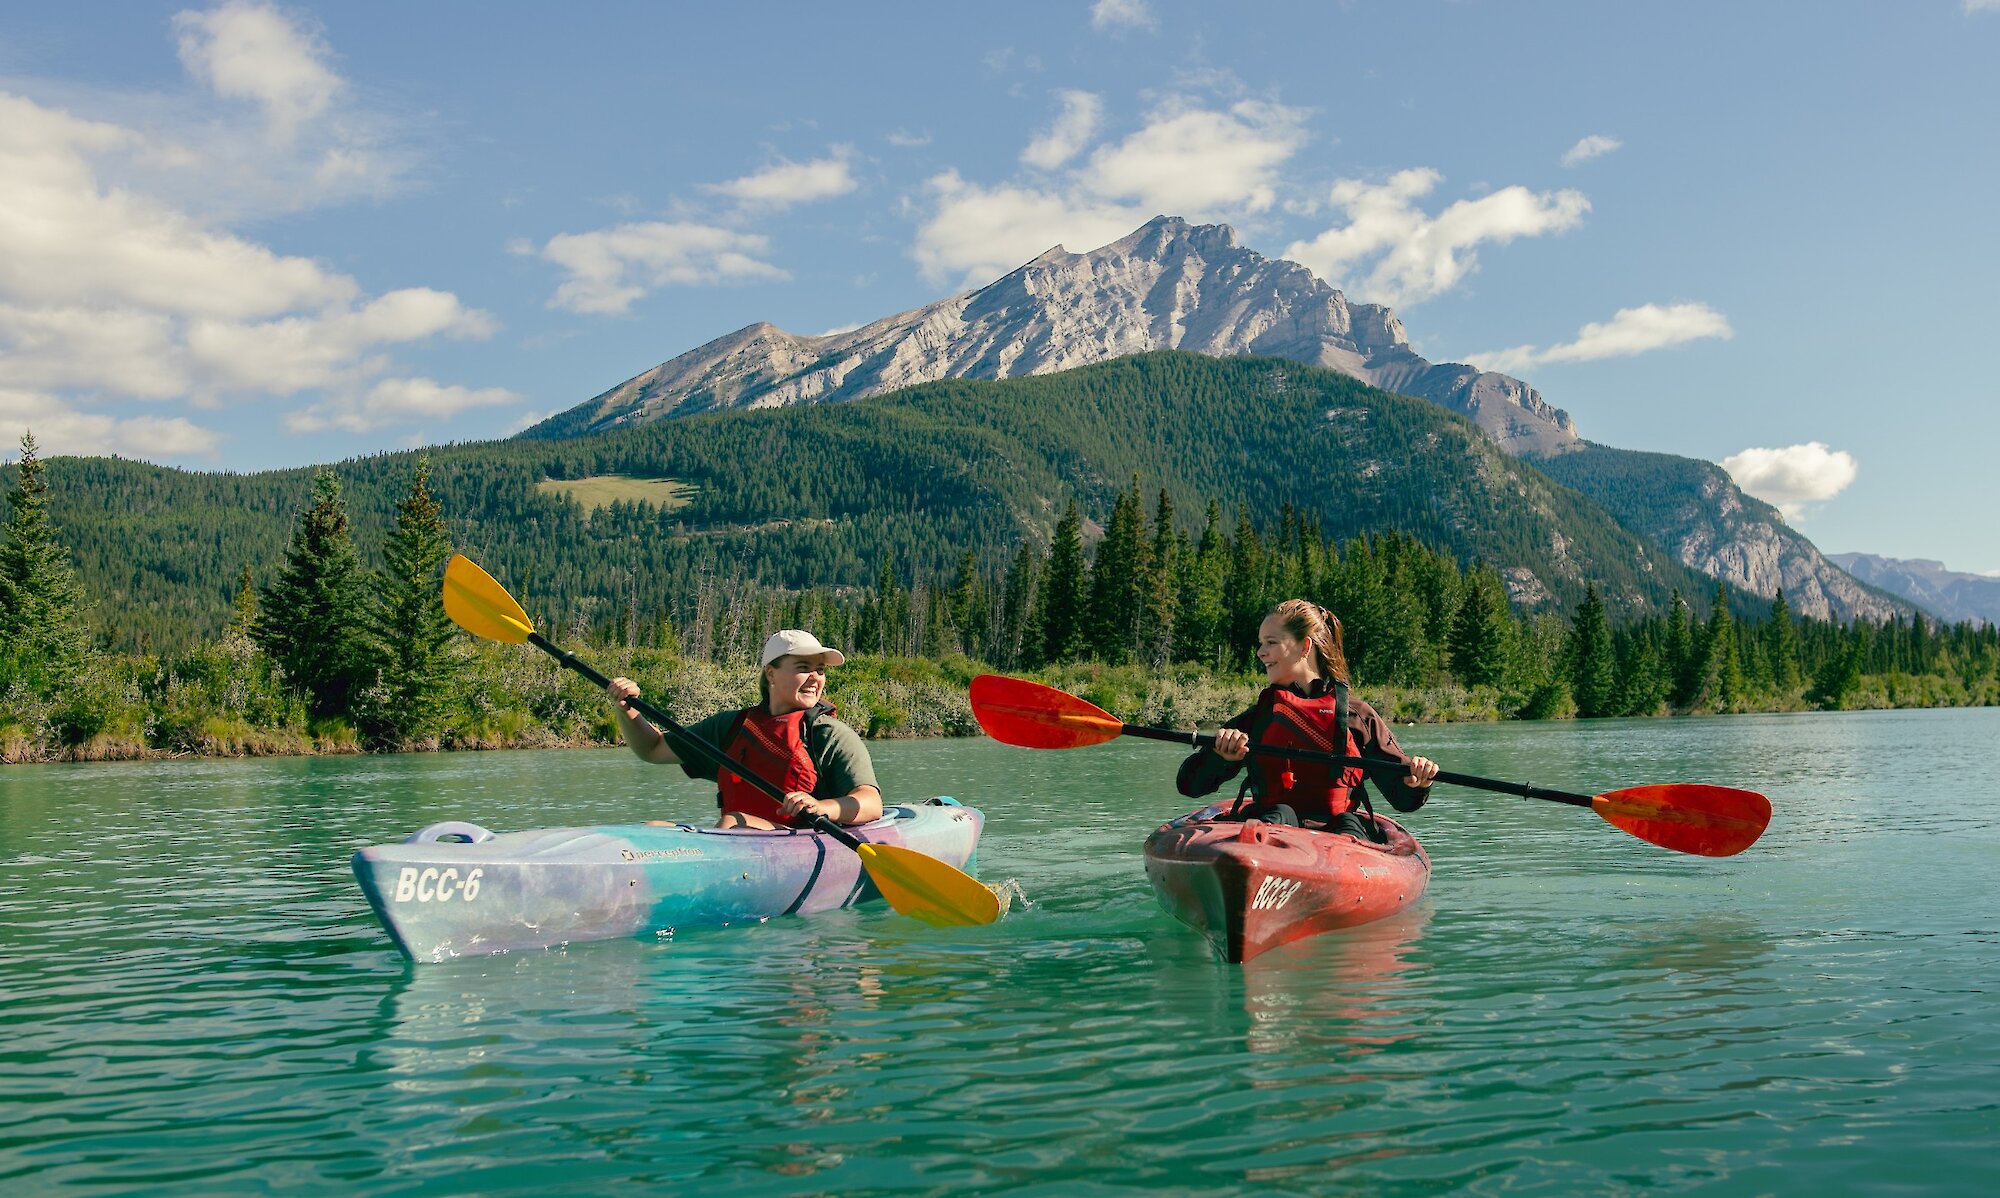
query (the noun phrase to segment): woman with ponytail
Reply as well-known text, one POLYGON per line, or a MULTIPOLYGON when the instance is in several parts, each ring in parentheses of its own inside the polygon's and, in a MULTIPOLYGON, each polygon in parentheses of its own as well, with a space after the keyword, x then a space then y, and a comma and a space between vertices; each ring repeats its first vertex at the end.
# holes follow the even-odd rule
POLYGON ((1414 811, 1425 802, 1438 767, 1430 760, 1404 752, 1386 721, 1366 702, 1351 697, 1340 623, 1330 611, 1300 598, 1278 603, 1260 624, 1257 655, 1269 683, 1252 707, 1222 725, 1211 748, 1199 749, 1182 763, 1177 780, 1179 791, 1190 798, 1210 794, 1249 764, 1251 770, 1239 796, 1259 818, 1302 823, 1379 841, 1361 770, 1248 752, 1252 743, 1344 756, 1363 756, 1394 761, 1406 767, 1400 776, 1375 775, 1390 803, 1400 812, 1414 811))

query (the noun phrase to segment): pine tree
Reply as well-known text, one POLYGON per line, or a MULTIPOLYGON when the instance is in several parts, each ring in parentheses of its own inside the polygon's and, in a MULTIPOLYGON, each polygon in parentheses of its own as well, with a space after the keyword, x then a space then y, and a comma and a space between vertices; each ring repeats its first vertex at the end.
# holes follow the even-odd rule
POLYGON ((1774 598, 1764 632, 1765 651, 1769 659, 1772 684, 1779 697, 1788 700, 1798 692, 1802 679, 1799 657, 1798 631, 1781 588, 1774 598))
POLYGON ((261 592, 261 608, 252 631, 258 646, 280 666, 290 684, 305 694, 310 712, 317 718, 349 714, 353 698, 368 681, 370 663, 363 633, 366 598, 362 565, 350 537, 349 521, 338 477, 324 468, 314 475, 311 505, 303 512, 278 577, 261 592))
POLYGON ((1587 586, 1586 595, 1574 618, 1571 636, 1571 687, 1579 717, 1593 718, 1612 714, 1616 697, 1616 663, 1604 606, 1592 581, 1587 586))
POLYGON ((1698 676, 1699 661, 1696 651, 1691 612, 1686 601, 1676 587, 1671 595, 1663 657, 1663 664, 1671 681, 1669 703, 1676 707, 1686 707, 1691 703, 1698 676))
POLYGON ((1016 668, 1038 652, 1035 604, 1037 559, 1032 545, 1024 541, 1017 551, 1008 571, 1002 602, 1000 643, 994 653, 994 664, 1006 669, 1016 668))
POLYGON ((1492 567, 1476 566, 1466 574, 1461 601, 1454 617, 1449 644, 1449 656, 1452 672, 1466 686, 1500 685, 1507 676, 1513 632, 1502 580, 1492 567))
POLYGON ((1719 712, 1734 712, 1744 693, 1745 685, 1738 655, 1736 624, 1728 609, 1728 597, 1725 585, 1719 582, 1705 638, 1705 652, 1700 669, 1700 678, 1695 695, 1696 702, 1719 712))
POLYGON ((1670 681, 1653 637, 1645 632, 1634 636, 1629 651, 1625 656, 1618 708, 1620 714, 1639 716, 1657 715, 1667 702, 1670 681))
POLYGON ((254 627, 256 615, 256 591, 253 572, 247 564, 242 567, 238 580, 236 593, 232 606, 232 616, 225 630, 225 637, 248 637, 254 627))
POLYGON ((1145 572, 1142 508, 1136 476, 1131 490, 1119 493, 1104 537, 1099 544, 1090 577, 1089 618, 1086 640, 1090 652, 1100 660, 1119 665, 1131 659, 1135 641, 1145 572))
POLYGON ((1182 660, 1196 661, 1211 666, 1217 665, 1226 619, 1224 597, 1224 581, 1229 555, 1220 526, 1221 514, 1219 503, 1212 499, 1208 503, 1204 530, 1192 553, 1183 559, 1177 608, 1176 637, 1177 650, 1182 660))
POLYGON ((1236 537, 1231 547, 1228 569, 1223 582, 1223 602, 1225 617, 1220 656, 1227 663, 1239 665, 1247 661, 1255 646, 1260 625, 1268 606, 1263 589, 1265 566, 1263 548, 1245 510, 1239 509, 1236 537))
POLYGON ((1049 562, 1042 578, 1038 604, 1042 627, 1042 637, 1037 664, 1049 664, 1073 660, 1083 651, 1086 584, 1081 537, 1082 519, 1076 503, 1072 498, 1063 518, 1056 524, 1049 562))
POLYGON ((982 657, 986 649, 981 635, 986 625, 987 595, 977 568, 977 560, 973 551, 967 550, 961 556, 957 575, 950 594, 947 612, 956 650, 976 658, 982 657))
POLYGON ((1159 491, 1154 518, 1154 535, 1150 556, 1142 621, 1144 663, 1156 670, 1163 669, 1173 660, 1180 577, 1180 558, 1185 537, 1175 526, 1173 505, 1165 487, 1159 491))
MULTIPOLYGON (((454 628, 441 603, 440 579, 443 566, 451 551, 449 535, 429 487, 430 464, 427 456, 419 456, 409 491, 398 507, 394 529, 384 543, 385 570, 377 577, 372 625, 379 660, 382 691, 380 723, 394 740, 432 736, 441 730, 445 710, 457 687, 457 665, 450 648, 454 628)), ((636 637, 637 615, 634 607, 619 622, 627 639, 636 637)))
POLYGON ((47 511, 49 488, 32 433, 23 432, 17 486, 8 494, 9 514, 0 543, 0 690, 10 675, 43 692, 69 682, 91 656, 91 639, 85 620, 89 602, 47 511))

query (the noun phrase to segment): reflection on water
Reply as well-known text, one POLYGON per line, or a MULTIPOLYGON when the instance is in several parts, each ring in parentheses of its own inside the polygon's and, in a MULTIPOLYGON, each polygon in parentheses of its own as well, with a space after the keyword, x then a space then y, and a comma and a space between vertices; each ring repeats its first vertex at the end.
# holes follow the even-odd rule
POLYGON ((1870 1193, 1909 1187, 1918 1160, 1929 1192, 1990 1192, 2000 1029, 1990 1018, 2000 839, 2000 711, 1399 729, 1407 744, 1455 769, 1585 791, 1676 779, 1756 786, 1778 807, 1770 834, 1742 857, 1713 861, 1664 852, 1569 807, 1444 789, 1411 821, 1436 867, 1425 902, 1391 921, 1292 944, 1232 967, 1156 906, 1139 865, 1144 834, 1186 806, 1169 789, 1176 754, 1138 742, 1041 755, 981 742, 882 744, 877 765, 907 793, 952 793, 987 812, 986 876, 1018 879, 1034 900, 986 929, 932 929, 879 908, 421 967, 399 958, 354 888, 346 856, 444 818, 511 828, 702 815, 705 789, 611 752, 5 769, 0 779, 0 1184, 7 1196, 83 1189, 150 1194, 616 1192, 793 1194, 1870 1193))
POLYGON ((1416 949, 1433 912, 1429 903, 1421 902, 1389 918, 1341 933, 1306 939, 1272 950, 1241 966, 1245 1009, 1249 1019, 1246 1046, 1255 1053, 1280 1054, 1297 1051, 1303 1043, 1330 1048, 1350 1068, 1362 1056, 1414 1034, 1407 1022, 1413 1008, 1399 1003, 1425 967, 1416 949))

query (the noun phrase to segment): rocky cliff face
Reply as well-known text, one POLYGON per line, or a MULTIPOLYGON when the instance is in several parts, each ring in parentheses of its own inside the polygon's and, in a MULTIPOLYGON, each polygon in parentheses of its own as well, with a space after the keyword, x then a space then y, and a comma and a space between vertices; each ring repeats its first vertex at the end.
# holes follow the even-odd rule
MULTIPOLYGON (((998 379, 1050 373, 1152 350, 1181 349, 1215 356, 1266 355, 1332 368, 1386 390, 1426 398, 1469 418, 1509 453, 1550 467, 1585 447, 1570 418, 1521 380, 1461 364, 1434 364, 1414 353, 1399 319, 1385 306, 1352 303, 1299 264, 1267 258, 1238 244, 1233 229, 1160 216, 1119 241, 1082 254, 1057 247, 985 287, 830 336, 800 337, 765 323, 752 325, 676 357, 524 432, 523 437, 568 437, 700 412, 852 399, 946 378, 998 379)), ((1559 479, 1588 493, 1629 529, 1655 538, 1681 561, 1766 597, 1782 585, 1795 611, 1823 619, 1881 618, 1898 607, 1834 567, 1768 507, 1743 495, 1720 469, 1703 462, 1704 471, 1676 471, 1671 495, 1641 495, 1629 486, 1596 488, 1559 474, 1559 479), (1670 499, 1696 515, 1661 522, 1654 509, 1670 499)))
POLYGON ((802 338, 766 324, 753 325, 690 351, 528 431, 528 436, 570 436, 694 412, 852 399, 946 378, 1004 378, 1044 374, 1152 350, 1181 349, 1216 356, 1249 355, 1279 357, 1332 368, 1382 388, 1428 398, 1475 421, 1509 452, 1531 456, 1564 452, 1578 443, 1572 420, 1519 380, 1461 365, 1433 365, 1412 352, 1400 321, 1386 307, 1352 303, 1295 262, 1272 260, 1238 245, 1233 229, 1160 217, 1113 244, 1080 255, 1057 247, 983 288, 830 336, 802 338))

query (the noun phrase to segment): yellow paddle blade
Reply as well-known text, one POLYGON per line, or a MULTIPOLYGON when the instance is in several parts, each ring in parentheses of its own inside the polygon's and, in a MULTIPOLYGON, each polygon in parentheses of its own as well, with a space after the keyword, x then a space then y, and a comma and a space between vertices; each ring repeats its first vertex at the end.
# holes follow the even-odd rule
POLYGON ((443 605, 448 616, 464 630, 480 638, 508 643, 524 643, 534 629, 525 612, 507 591, 480 567, 462 555, 454 554, 448 564, 443 581, 443 605))
POLYGON ((902 846, 864 843, 857 850, 867 874, 894 910, 934 926, 973 926, 993 923, 1002 912, 997 894, 972 877, 941 860, 902 846))

